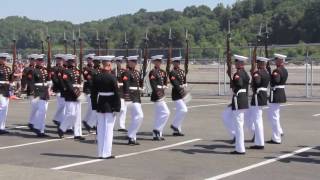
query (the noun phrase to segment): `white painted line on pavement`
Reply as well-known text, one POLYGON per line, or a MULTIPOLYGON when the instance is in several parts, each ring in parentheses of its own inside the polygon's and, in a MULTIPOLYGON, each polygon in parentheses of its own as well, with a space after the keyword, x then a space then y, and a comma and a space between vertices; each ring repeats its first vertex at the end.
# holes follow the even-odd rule
POLYGON ((311 116, 316 117, 320 116, 320 114, 315 114, 311 116))
MULTIPOLYGON (((0 150, 10 149, 15 148, 27 146, 38 144, 42 144, 44 143, 51 142, 60 141, 64 139, 71 139, 75 137, 73 136, 70 136, 66 137, 62 139, 58 138, 60 139, 51 139, 40 141, 33 142, 21 144, 9 146, 0 147, 0 150)), ((85 135, 82 136, 85 137, 90 135, 92 134, 87 134, 85 135)), ((96 133, 91 133, 94 134, 96 133)))
MULTIPOLYGON (((191 139, 193 140, 189 140, 173 144, 159 147, 137 152, 125 154, 115 156, 115 159, 129 157, 129 156, 133 156, 142 154, 156 151, 171 148, 177 146, 178 146, 194 142, 202 140, 203 139, 191 139)), ((85 161, 71 164, 62 166, 57 166, 59 167, 50 168, 53 170, 59 170, 68 168, 72 167, 79 166, 87 164, 90 164, 103 161, 105 159, 95 159, 93 160, 85 161)))
POLYGON ((222 105, 231 104, 226 102, 225 103, 221 103, 211 104, 197 105, 193 106, 188 106, 189 109, 201 107, 214 106, 222 105))
POLYGON ((238 174, 242 173, 243 172, 248 171, 255 168, 266 165, 272 163, 273 163, 279 160, 284 159, 309 150, 315 148, 313 147, 304 147, 306 148, 299 149, 290 153, 279 156, 275 158, 274 158, 264 161, 239 169, 225 173, 209 178, 205 179, 208 180, 217 180, 232 176, 238 174))

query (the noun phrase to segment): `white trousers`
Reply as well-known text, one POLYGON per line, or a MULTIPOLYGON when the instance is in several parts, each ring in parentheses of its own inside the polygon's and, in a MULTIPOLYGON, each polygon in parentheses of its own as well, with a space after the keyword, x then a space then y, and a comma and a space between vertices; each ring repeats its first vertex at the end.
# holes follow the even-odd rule
POLYGON ((9 98, 1 96, 0 99, 0 130, 4 130, 5 128, 7 117, 9 102, 9 98))
POLYGON ((268 114, 268 118, 271 125, 272 131, 272 140, 276 142, 281 143, 281 135, 283 132, 282 127, 281 129, 280 118, 280 104, 278 103, 269 103, 268 114))
POLYGON ((185 102, 181 99, 173 102, 175 102, 175 104, 176 110, 172 125, 177 128, 178 128, 181 133, 182 130, 182 123, 185 118, 186 115, 188 111, 188 109, 185 102))
POLYGON ((234 110, 233 112, 235 127, 235 133, 236 137, 235 148, 237 152, 243 153, 245 152, 244 137, 244 129, 243 131, 244 123, 244 118, 245 110, 234 110))
POLYGON ((235 136, 235 132, 234 121, 233 117, 232 108, 228 106, 228 107, 225 108, 222 114, 222 117, 224 125, 227 131, 231 138, 234 138, 235 136))
POLYGON ((74 132, 74 136, 82 136, 81 119, 81 106, 80 102, 72 102, 66 101, 65 106, 65 117, 64 121, 60 124, 60 129, 64 132, 71 127, 73 127, 74 132))
POLYGON ((248 108, 250 109, 245 110, 244 119, 244 127, 246 127, 246 129, 250 138, 254 135, 255 131, 255 127, 254 120, 252 113, 252 109, 250 108, 251 106, 248 108))
POLYGON ((143 121, 143 116, 144 116, 141 105, 140 103, 132 103, 127 107, 130 109, 131 115, 131 122, 128 131, 128 137, 133 139, 136 140, 136 135, 143 121))
POLYGON ((65 116, 65 99, 59 95, 57 95, 56 98, 57 100, 56 111, 53 119, 61 123, 63 120, 65 116))
POLYGON ((87 103, 87 109, 84 120, 86 122, 90 121, 90 119, 92 116, 92 107, 90 94, 86 94, 85 97, 86 95, 87 103))
POLYGON ((264 141, 264 135, 263 118, 263 111, 261 106, 252 106, 250 107, 251 117, 252 117, 255 129, 255 137, 254 141, 255 145, 262 146, 264 146, 265 142, 264 141))
POLYGON ((105 158, 111 156, 112 150, 113 135, 113 131, 115 120, 115 116, 112 114, 114 113, 97 113, 97 119, 98 117, 97 124, 97 129, 98 133, 97 137, 98 149, 98 157, 102 157, 105 158))
POLYGON ((28 99, 30 103, 31 109, 29 117, 29 124, 34 124, 36 111, 36 101, 34 101, 34 97, 33 96, 29 96, 28 99))
POLYGON ((155 102, 155 104, 154 108, 155 108, 154 130, 158 130, 160 132, 160 136, 162 136, 162 133, 165 126, 168 120, 170 113, 170 112, 167 105, 165 101, 164 101, 155 102))
POLYGON ((118 122, 120 130, 121 129, 125 129, 125 123, 126 119, 127 107, 129 102, 125 102, 125 100, 121 98, 121 107, 120 112, 116 114, 116 121, 118 122))
POLYGON ((91 115, 87 122, 88 125, 92 128, 97 126, 97 111, 96 110, 92 110, 91 113, 91 115))
POLYGON ((45 129, 45 124, 46 114, 48 107, 48 101, 44 100, 43 100, 36 98, 37 99, 33 99, 35 108, 35 113, 34 120, 33 124, 35 129, 40 130, 41 133, 44 133, 45 129))

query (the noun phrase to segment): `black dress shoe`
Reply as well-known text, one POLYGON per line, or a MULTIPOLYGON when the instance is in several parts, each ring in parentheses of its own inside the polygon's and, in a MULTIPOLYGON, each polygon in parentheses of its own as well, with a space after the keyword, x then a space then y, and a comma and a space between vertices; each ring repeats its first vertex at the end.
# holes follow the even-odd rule
POLYGON ((129 132, 127 131, 129 130, 120 128, 119 130, 118 128, 118 132, 129 132))
POLYGON ((239 155, 245 155, 245 152, 241 152, 233 151, 231 152, 230 153, 230 154, 239 155))
POLYGON ((184 136, 184 134, 180 132, 173 132, 173 136, 184 136))
POLYGON ((79 141, 85 140, 85 138, 81 136, 75 136, 74 139, 77 140, 81 140, 79 141))
POLYGON ((272 144, 281 144, 281 141, 280 143, 272 140, 270 140, 265 143, 272 144))
POLYGON ((249 149, 257 149, 261 150, 264 149, 264 146, 263 146, 253 145, 255 146, 250 146, 249 149))
POLYGON ((28 126, 30 130, 34 130, 34 128, 33 124, 29 123, 28 122, 28 126))
POLYGON ((66 129, 66 134, 70 134, 70 135, 74 134, 74 131, 72 129, 68 129, 67 131, 66 129))
POLYGON ((4 130, 0 130, 0 135, 7 134, 9 134, 9 131, 4 130))
POLYGON ((128 140, 128 145, 140 145, 140 143, 139 143, 135 140, 131 138, 128 140))
POLYGON ((58 126, 57 130, 58 129, 57 131, 59 136, 59 138, 64 138, 64 133, 58 126))
POLYGON ((172 125, 170 127, 173 131, 178 132, 179 132, 179 129, 172 125))
POLYGON ((105 157, 99 157, 99 159, 115 159, 115 156, 111 155, 113 156, 105 157))
POLYGON ((83 124, 85 128, 88 132, 89 133, 91 133, 91 128, 87 123, 86 121, 82 121, 83 124))
POLYGON ((60 124, 60 122, 56 120, 51 121, 57 126, 61 125, 60 124))
POLYGON ((38 136, 36 137, 43 138, 48 137, 50 136, 44 133, 40 133, 36 135, 38 136))

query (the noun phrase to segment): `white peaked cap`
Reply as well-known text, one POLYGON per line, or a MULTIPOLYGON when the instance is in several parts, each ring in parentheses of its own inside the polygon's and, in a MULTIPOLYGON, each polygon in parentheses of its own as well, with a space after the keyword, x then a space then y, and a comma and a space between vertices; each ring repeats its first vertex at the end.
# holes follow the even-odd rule
POLYGON ((257 57, 257 60, 263 62, 268 62, 270 59, 263 57, 257 57))
POLYGON ((88 54, 83 57, 87 60, 88 59, 94 59, 95 55, 93 52, 92 54, 88 54))
POLYGON ((10 58, 11 56, 7 53, 0 53, 0 58, 10 58))
POLYGON ((152 56, 151 58, 153 61, 156 60, 162 60, 163 56, 164 55, 154 55, 156 56, 152 56))
POLYGON ((66 60, 75 60, 76 59, 76 55, 70 54, 66 54, 62 57, 66 60))
POLYGON ((100 60, 103 61, 113 61, 115 57, 116 56, 108 55, 106 56, 100 56, 100 60))
POLYGON ((172 61, 181 61, 182 59, 182 57, 180 56, 178 57, 176 57, 172 58, 172 61))
POLYGON ((92 60, 96 60, 100 61, 101 60, 101 56, 94 56, 94 59, 92 60))
POLYGON ((248 57, 238 55, 234 55, 234 59, 240 61, 242 61, 243 62, 248 60, 248 57))
POLYGON ((138 60, 139 56, 137 55, 133 56, 129 56, 128 59, 129 60, 138 60))
POLYGON ((285 60, 287 57, 286 55, 279 54, 275 53, 274 55, 276 59, 277 58, 285 60))
POLYGON ((35 59, 44 59, 44 54, 38 54, 38 55, 33 58, 35 59))
POLYGON ((121 60, 119 61, 123 60, 124 56, 118 56, 114 59, 119 60, 121 60))
POLYGON ((64 54, 56 54, 55 53, 54 58, 62 58, 63 60, 64 54))
POLYGON ((26 57, 29 59, 36 59, 38 55, 39 54, 31 54, 26 57))

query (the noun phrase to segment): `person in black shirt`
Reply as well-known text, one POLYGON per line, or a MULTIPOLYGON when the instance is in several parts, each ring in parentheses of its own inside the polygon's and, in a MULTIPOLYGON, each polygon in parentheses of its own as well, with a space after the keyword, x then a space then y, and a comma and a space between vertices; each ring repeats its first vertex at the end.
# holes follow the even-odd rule
POLYGON ((270 86, 269 108, 268 111, 268 118, 270 122, 272 129, 272 136, 271 140, 266 143, 275 144, 281 144, 281 137, 283 134, 283 132, 280 121, 280 105, 287 102, 286 98, 285 87, 288 76, 288 72, 286 68, 284 67, 284 63, 287 56, 280 54, 274 54, 275 58, 275 62, 277 67, 272 73, 270 79, 271 77, 270 86))
POLYGON ((107 159, 114 158, 112 155, 112 151, 113 131, 115 120, 115 113, 120 111, 121 106, 120 97, 118 93, 118 87, 116 77, 112 73, 112 61, 114 58, 114 56, 100 56, 101 61, 103 66, 100 73, 95 75, 93 78, 93 87, 91 91, 92 94, 97 105, 96 109, 97 113, 97 130, 98 152, 98 157, 103 159, 107 159))
POLYGON ((5 128, 8 110, 9 100, 10 93, 9 92, 10 83, 12 80, 12 73, 10 67, 9 68, 6 64, 7 58, 10 58, 10 55, 7 53, 0 53, 0 135, 9 133, 5 128))

